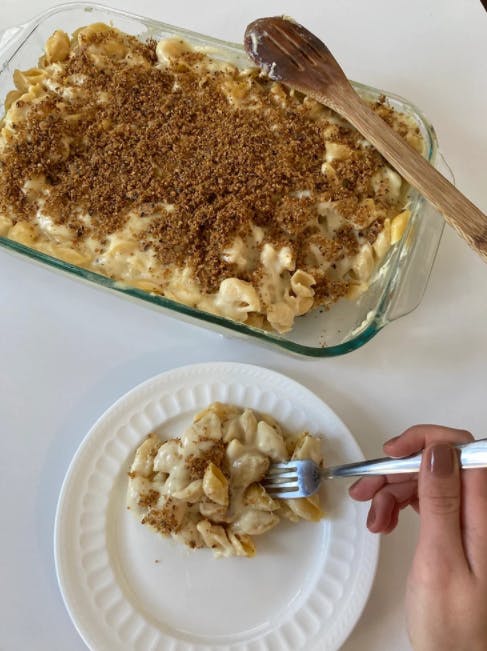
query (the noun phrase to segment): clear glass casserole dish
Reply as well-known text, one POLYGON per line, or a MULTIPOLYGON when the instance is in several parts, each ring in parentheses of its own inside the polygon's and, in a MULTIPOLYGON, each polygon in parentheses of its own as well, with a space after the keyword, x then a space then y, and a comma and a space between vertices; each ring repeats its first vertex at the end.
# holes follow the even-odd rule
MULTIPOLYGON (((265 331, 193 308, 158 295, 130 287, 107 277, 59 260, 5 237, 0 237, 0 245, 9 252, 20 254, 30 260, 64 272, 95 285, 136 300, 170 315, 225 333, 250 337, 293 353, 317 357, 339 355, 360 347, 388 323, 408 313, 418 305, 424 293, 440 240, 444 224, 443 218, 412 189, 408 197, 411 217, 401 241, 393 246, 377 270, 367 291, 355 300, 342 299, 328 310, 317 309, 297 319, 292 331, 282 334, 265 331)), ((248 59, 241 46, 226 42, 121 11, 84 3, 58 5, 23 26, 12 28, 0 35, 0 99, 4 99, 11 88, 14 70, 29 68, 36 62, 49 36, 57 29, 62 29, 69 33, 86 24, 98 22, 109 23, 125 32, 145 39, 151 37, 158 40, 176 35, 196 46, 205 48, 213 58, 229 61, 241 67, 249 67, 248 59)), ((436 136, 433 128, 417 108, 402 98, 355 82, 354 87, 367 99, 376 100, 383 94, 395 109, 409 116, 418 127, 425 144, 425 157, 434 165, 439 161, 436 136)))

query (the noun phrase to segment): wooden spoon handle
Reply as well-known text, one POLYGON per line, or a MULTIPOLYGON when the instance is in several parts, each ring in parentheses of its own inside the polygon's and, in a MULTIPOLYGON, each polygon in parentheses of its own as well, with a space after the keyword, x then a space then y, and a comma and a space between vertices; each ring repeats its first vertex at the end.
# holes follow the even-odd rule
MULTIPOLYGON (((410 185, 414 187, 443 214, 446 220, 468 243, 468 244, 487 261, 487 217, 401 137, 391 128, 351 89, 351 93, 346 93, 340 103, 339 111, 368 140, 401 175, 410 185)), ((316 92, 315 98, 324 103, 324 98, 320 99, 320 93, 316 92)))

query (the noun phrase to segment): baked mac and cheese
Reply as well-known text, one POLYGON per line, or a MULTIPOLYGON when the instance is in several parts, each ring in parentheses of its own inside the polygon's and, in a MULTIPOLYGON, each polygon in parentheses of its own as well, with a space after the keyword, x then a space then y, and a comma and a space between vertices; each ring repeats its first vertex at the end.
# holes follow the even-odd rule
MULTIPOLYGON (((240 322, 281 332, 291 329, 295 318, 318 306, 329 306, 344 296, 355 297, 367 288, 375 269, 390 248, 401 237, 408 220, 404 181, 348 123, 320 104, 273 81, 254 68, 243 70, 191 48, 187 43, 176 39, 143 42, 104 24, 92 24, 71 35, 57 30, 46 43, 44 54, 35 68, 14 73, 15 89, 6 96, 6 113, 0 124, 0 235, 72 264, 103 274, 120 282, 240 322)), ((422 146, 417 127, 380 100, 373 108, 417 149, 422 146)))
POLYGON ((293 437, 284 431, 274 419, 247 409, 220 403, 214 403, 196 416, 191 426, 178 438, 163 441, 152 432, 137 449, 129 474, 127 505, 143 524, 149 526, 162 535, 171 536, 192 548, 210 547, 216 556, 253 556, 255 552, 253 537, 264 533, 277 525, 282 517, 295 521, 302 519, 316 521, 323 517, 318 494, 306 498, 287 500, 273 499, 260 484, 272 462, 306 458, 322 464, 321 440, 306 433, 293 437))

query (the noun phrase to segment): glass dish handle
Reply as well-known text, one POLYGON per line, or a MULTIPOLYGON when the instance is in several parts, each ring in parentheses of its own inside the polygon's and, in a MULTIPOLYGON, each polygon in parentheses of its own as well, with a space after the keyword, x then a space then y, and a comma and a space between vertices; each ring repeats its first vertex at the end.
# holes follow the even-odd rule
POLYGON ((0 30, 0 54, 7 49, 12 42, 25 27, 25 25, 14 26, 0 30))
MULTIPOLYGON (((391 297, 387 311, 383 317, 384 321, 383 325, 407 314, 415 309, 421 301, 425 292, 439 246, 445 223, 442 215, 430 204, 423 199, 424 204, 420 222, 415 233, 405 233, 406 241, 398 266, 401 267, 401 283, 391 287, 391 297), (415 239, 414 245, 408 246, 408 236, 415 239), (410 255, 408 249, 412 250, 410 255)), ((435 167, 448 179, 454 184, 455 180, 452 171, 440 152, 435 167)))

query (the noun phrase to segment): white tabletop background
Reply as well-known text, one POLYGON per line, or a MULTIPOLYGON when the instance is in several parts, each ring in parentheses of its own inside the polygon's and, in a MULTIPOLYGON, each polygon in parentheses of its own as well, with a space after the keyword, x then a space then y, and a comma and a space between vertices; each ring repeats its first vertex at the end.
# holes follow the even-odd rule
MULTIPOLYGON (((41 269, 0 252, 0 492, 3 502, 0 530, 0 650, 79 651, 85 648, 65 611, 56 582, 52 548, 55 507, 65 471, 82 438, 101 413, 132 386, 162 371, 194 362, 228 360, 260 364, 291 376, 324 398, 349 427, 367 456, 380 454, 382 441, 416 422, 432 422, 467 428, 479 436, 487 436, 487 266, 447 227, 424 300, 415 312, 388 327, 360 350, 339 358, 317 360, 297 359, 187 325, 41 269)), ((458 187, 483 209, 487 210, 487 37, 487 15, 478 0, 319 0, 242 0, 238 3, 194 0, 172 2, 112 0, 118 7, 219 37, 240 41, 246 24, 256 17, 281 13, 290 14, 322 36, 351 78, 403 95, 421 107, 436 128, 442 152, 453 169, 458 187)), ((404 622, 403 593, 417 534, 417 519, 413 513, 405 513, 396 531, 383 539, 377 577, 362 618, 342 649, 346 651, 405 651, 409 648, 404 622)), ((0 0, 0 29, 26 21, 54 3, 50 0, 0 0)))

